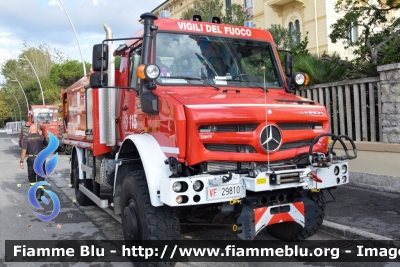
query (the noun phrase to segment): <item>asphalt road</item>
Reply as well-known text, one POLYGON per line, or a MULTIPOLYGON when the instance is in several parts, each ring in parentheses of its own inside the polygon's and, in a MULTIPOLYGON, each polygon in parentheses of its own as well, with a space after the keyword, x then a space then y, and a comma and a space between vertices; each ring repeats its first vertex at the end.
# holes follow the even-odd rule
POLYGON ((327 204, 326 220, 337 223, 354 227, 358 229, 362 230, 397 240, 400 240, 400 191, 399 194, 375 191, 348 186, 342 186, 332 191, 337 200, 336 202, 327 204))
MULTIPOLYGON (((26 168, 22 171, 19 167, 19 158, 20 150, 17 144, 17 136, 13 135, 0 134, 0 225, 0 267, 7 266, 133 266, 129 263, 9 263, 4 261, 4 251, 5 245, 4 240, 122 240, 121 223, 106 211, 95 206, 87 207, 80 207, 75 201, 74 190, 69 187, 69 156, 60 154, 58 165, 50 177, 51 190, 60 198, 61 208, 59 215, 49 222, 44 222, 38 219, 34 214, 35 209, 31 206, 27 198, 29 187, 26 168)), ((232 233, 229 226, 182 225, 182 239, 191 240, 205 239, 224 240, 232 239, 232 233)), ((306 263, 302 262, 290 263, 237 263, 179 263, 175 266, 249 266, 253 267, 260 266, 306 266, 310 265, 317 266, 354 266, 354 263, 306 263)), ((318 233, 309 240, 341 240, 330 235, 318 233)), ((270 242, 274 240, 266 231, 262 231, 256 238, 270 242)), ((363 263, 362 266, 397 266, 392 264, 380 263, 363 263)), ((52 209, 51 204, 48 209, 52 209)))

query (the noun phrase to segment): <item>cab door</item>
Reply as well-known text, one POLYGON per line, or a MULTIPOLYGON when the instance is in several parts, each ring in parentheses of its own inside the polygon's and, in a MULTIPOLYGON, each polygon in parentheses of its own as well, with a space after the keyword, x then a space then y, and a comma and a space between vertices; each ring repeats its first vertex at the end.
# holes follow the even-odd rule
MULTIPOLYGON (((139 127, 141 123, 138 119, 138 112, 141 113, 140 100, 138 94, 138 90, 130 89, 124 89, 122 98, 121 113, 122 114, 121 118, 122 122, 120 125, 120 131, 122 134, 122 140, 127 136, 131 134, 140 133, 141 131, 139 127)), ((140 80, 137 76, 136 71, 137 66, 141 63, 141 45, 130 52, 130 69, 129 86, 132 88, 139 88, 139 84, 140 80)))

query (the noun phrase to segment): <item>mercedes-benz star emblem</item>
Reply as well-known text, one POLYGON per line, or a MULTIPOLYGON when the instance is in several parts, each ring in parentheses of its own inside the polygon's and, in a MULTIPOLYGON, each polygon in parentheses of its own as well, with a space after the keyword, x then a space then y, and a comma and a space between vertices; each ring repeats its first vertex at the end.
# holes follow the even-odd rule
POLYGON ((268 125, 262 129, 260 136, 260 142, 265 151, 270 152, 272 152, 276 150, 280 147, 282 140, 282 136, 280 131, 276 126, 272 125, 268 125))

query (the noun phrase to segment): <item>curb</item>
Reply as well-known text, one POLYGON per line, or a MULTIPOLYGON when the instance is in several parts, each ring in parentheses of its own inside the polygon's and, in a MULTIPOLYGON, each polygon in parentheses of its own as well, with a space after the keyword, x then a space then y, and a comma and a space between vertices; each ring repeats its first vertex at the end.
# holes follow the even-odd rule
POLYGON ((400 194, 400 177, 391 176, 374 174, 354 172, 350 172, 350 178, 349 185, 356 187, 363 188, 370 190, 400 194))
POLYGON ((374 246, 384 246, 384 247, 388 246, 392 247, 394 246, 399 247, 399 243, 391 238, 361 230, 354 227, 342 225, 340 224, 324 220, 322 225, 320 231, 334 236, 340 238, 347 240, 361 240, 366 241, 369 245, 374 246))

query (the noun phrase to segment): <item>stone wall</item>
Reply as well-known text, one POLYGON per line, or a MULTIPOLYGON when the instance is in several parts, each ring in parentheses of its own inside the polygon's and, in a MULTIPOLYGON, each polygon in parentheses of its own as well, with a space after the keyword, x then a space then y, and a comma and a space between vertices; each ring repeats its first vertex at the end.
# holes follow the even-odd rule
POLYGON ((395 143, 400 144, 400 63, 395 64, 391 64, 379 66, 377 69, 380 74, 382 111, 381 109, 382 121, 382 143, 395 143))

